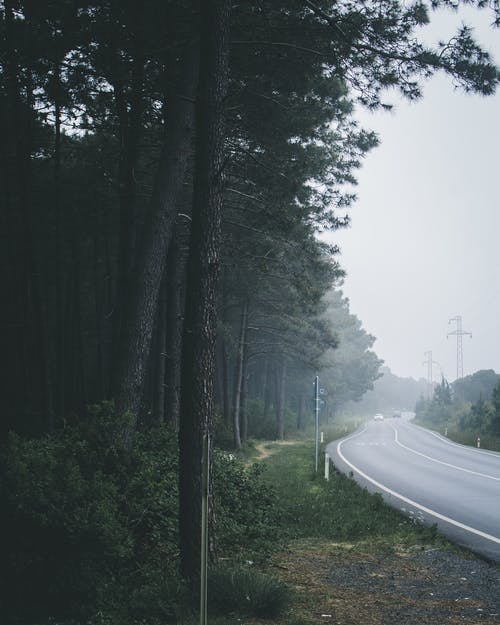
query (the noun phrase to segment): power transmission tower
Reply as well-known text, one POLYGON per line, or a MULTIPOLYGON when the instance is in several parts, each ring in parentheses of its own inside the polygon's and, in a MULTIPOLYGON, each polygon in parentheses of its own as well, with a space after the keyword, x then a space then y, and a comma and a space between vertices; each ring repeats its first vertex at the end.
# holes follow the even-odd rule
POLYGON ((423 353, 426 359, 423 364, 427 365, 427 399, 431 401, 433 394, 433 364, 440 366, 438 362, 434 361, 432 358, 432 351, 427 351, 423 353))
POLYGON ((462 317, 459 315, 449 319, 449 324, 455 321, 456 325, 456 330, 447 333, 447 338, 452 335, 457 337, 457 380, 463 379, 463 351, 462 338, 464 335, 468 335, 472 338, 472 332, 463 331, 462 326, 462 317))

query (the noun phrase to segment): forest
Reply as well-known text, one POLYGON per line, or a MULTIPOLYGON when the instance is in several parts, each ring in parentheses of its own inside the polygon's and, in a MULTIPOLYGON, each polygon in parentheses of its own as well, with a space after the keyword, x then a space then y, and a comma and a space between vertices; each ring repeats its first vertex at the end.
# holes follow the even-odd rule
MULTIPOLYGON (((455 2, 261 0, 254 2, 175 0, 4 0, 0 2, 0 161, 0 278, 4 295, 0 315, 0 342, 4 364, 0 392, 0 496, 4 512, 1 544, 3 589, 0 606, 9 623, 45 623, 56 617, 78 622, 160 623, 171 617, 172 580, 182 579, 193 591, 198 581, 202 441, 205 433, 213 434, 217 448, 240 450, 250 437, 281 438, 312 420, 312 381, 318 371, 327 390, 324 418, 333 418, 345 402, 359 400, 378 377, 381 363, 372 349, 374 340, 351 311, 341 289, 344 276, 337 246, 325 243, 321 234, 349 226, 358 168, 379 139, 356 121, 355 108, 391 109, 386 95, 395 89, 411 100, 421 96, 421 81, 439 70, 448 73, 459 88, 487 95, 495 90, 499 72, 465 26, 448 42, 428 47, 415 34, 439 7, 453 9, 455 2)), ((217 557, 215 523, 210 524, 210 554, 217 557)))

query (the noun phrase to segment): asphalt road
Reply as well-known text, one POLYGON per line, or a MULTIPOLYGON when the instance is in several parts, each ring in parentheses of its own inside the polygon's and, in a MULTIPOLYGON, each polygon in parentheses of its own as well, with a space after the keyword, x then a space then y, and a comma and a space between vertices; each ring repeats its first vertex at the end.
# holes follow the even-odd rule
POLYGON ((500 562, 500 453, 458 445, 435 433, 411 424, 402 419, 387 419, 383 421, 370 421, 354 434, 328 444, 327 450, 335 466, 344 473, 352 473, 357 482, 372 492, 379 492, 390 505, 425 524, 437 523, 439 531, 446 535, 450 540, 490 559, 500 562))

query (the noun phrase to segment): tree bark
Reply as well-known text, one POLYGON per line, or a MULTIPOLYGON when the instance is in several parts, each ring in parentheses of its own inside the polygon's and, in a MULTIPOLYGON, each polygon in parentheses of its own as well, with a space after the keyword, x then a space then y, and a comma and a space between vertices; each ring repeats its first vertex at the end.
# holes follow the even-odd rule
POLYGON ((133 60, 129 94, 127 98, 127 87, 123 84, 121 60, 116 53, 114 66, 115 74, 111 79, 113 85, 114 97, 119 126, 118 136, 120 149, 118 173, 118 193, 120 212, 118 246, 118 256, 115 301, 113 313, 113 330, 112 347, 114 364, 118 361, 127 329, 129 308, 127 304, 133 284, 133 274, 135 267, 137 251, 139 227, 140 222, 137 208, 135 171, 139 157, 142 132, 142 116, 144 108, 144 51, 143 12, 137 2, 135 9, 135 31, 131 35, 133 60))
POLYGON ((242 388, 244 376, 244 364, 245 346, 247 326, 248 310, 248 304, 245 300, 241 313, 240 328, 236 365, 236 369, 233 399, 233 441, 235 449, 241 449, 241 430, 240 415, 242 388))
POLYGON ((144 224, 143 234, 128 302, 128 309, 121 339, 121 355, 117 364, 118 372, 114 386, 115 403, 118 414, 128 413, 129 417, 123 432, 123 445, 128 448, 137 422, 151 341, 160 285, 182 188, 192 135, 193 109, 191 101, 196 83, 197 69, 197 54, 194 46, 190 46, 185 56, 181 72, 182 82, 177 93, 172 95, 171 109, 166 122, 166 136, 155 181, 148 214, 144 224))
POLYGON ((286 374, 286 358, 283 356, 279 373, 277 388, 277 434, 279 440, 284 440, 285 428, 285 396, 286 374))
MULTIPOLYGON (((217 307, 216 302, 217 285, 220 271, 220 256, 222 221, 224 135, 223 112, 228 80, 227 58, 229 39, 230 0, 207 0, 201 3, 201 22, 200 77, 196 106, 196 148, 191 242, 189 255, 181 383, 181 415, 179 435, 179 513, 181 573, 196 593, 200 567, 201 467, 203 434, 212 430, 217 307)), ((209 500, 209 547, 212 558, 215 558, 215 536, 213 498, 209 500)))
POLYGON ((170 246, 167 261, 167 311, 166 344, 165 348, 166 366, 165 411, 166 420, 176 429, 178 428, 180 412, 181 361, 185 298, 185 286, 188 238, 189 230, 186 223, 179 221, 176 225, 172 242, 170 246))
POLYGON ((271 382, 272 368, 269 356, 266 356, 265 367, 264 381, 263 394, 263 403, 264 401, 263 410, 263 416, 266 420, 269 416, 270 407, 271 403, 271 382))
POLYGON ((167 303, 166 280, 166 275, 164 274, 160 290, 157 324, 157 335, 155 381, 153 389, 154 398, 153 409, 153 418, 158 423, 163 423, 165 419, 165 398, 166 376, 166 340, 167 318, 167 303))
POLYGON ((242 384, 240 403, 240 412, 241 434, 242 445, 246 445, 248 438, 248 414, 247 407, 248 387, 249 381, 248 364, 247 347, 245 342, 244 349, 243 363, 242 384))
POLYGON ((305 411, 305 394, 301 391, 299 394, 297 401, 297 430, 301 430, 303 426, 303 419, 305 411))
POLYGON ((65 296, 65 290, 64 233, 60 183, 61 179, 61 117, 60 94, 60 69, 59 64, 56 69, 55 85, 55 99, 54 103, 55 111, 54 162, 53 179, 54 177, 53 198, 56 221, 55 243, 56 247, 55 259, 56 307, 56 396, 55 408, 57 415, 63 419, 65 415, 66 376, 65 355, 65 322, 64 318, 65 296))
MULTIPOLYGON (((23 72, 22 63, 30 53, 23 46, 23 41, 16 40, 14 23, 17 6, 12 0, 6 0, 4 13, 5 47, 4 53, 6 102, 9 110, 5 136, 7 151, 6 163, 12 173, 7 201, 5 221, 8 229, 8 245, 11 252, 12 293, 7 296, 15 301, 12 310, 13 316, 8 321, 12 328, 6 342, 10 352, 3 353, 4 358, 9 364, 14 392, 6 391, 14 400, 14 405, 9 409, 19 410, 19 406, 24 405, 24 414, 32 421, 34 413, 38 418, 39 423, 29 423, 37 430, 52 429, 52 384, 49 366, 46 309, 42 294, 44 290, 35 251, 32 223, 32 183, 31 158, 34 114, 33 109, 33 95, 34 89, 31 72, 23 72), (18 369, 13 371, 17 363, 18 369)), ((25 6, 25 35, 28 40, 31 32, 31 14, 25 6)), ((24 424, 15 423, 14 428, 22 428, 24 424)))
POLYGON ((222 340, 222 381, 223 389, 222 393, 223 405, 223 413, 224 423, 228 426, 230 425, 231 417, 231 397, 230 386, 229 363, 229 353, 226 341, 223 337, 222 340))

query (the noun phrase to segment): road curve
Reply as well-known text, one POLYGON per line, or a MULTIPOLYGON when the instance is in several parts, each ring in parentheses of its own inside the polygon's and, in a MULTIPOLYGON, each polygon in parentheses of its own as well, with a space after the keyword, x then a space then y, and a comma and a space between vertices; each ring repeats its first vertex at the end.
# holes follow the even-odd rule
POLYGON ((500 562, 500 454, 456 444, 434 432, 421 428, 401 419, 388 419, 383 421, 370 421, 354 434, 328 444, 327 451, 335 466, 344 473, 352 473, 357 482, 372 492, 379 492, 390 505, 426 524, 437 523, 439 530, 454 542, 495 561, 500 562))

